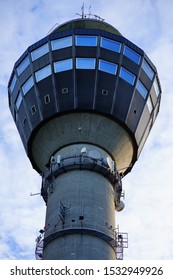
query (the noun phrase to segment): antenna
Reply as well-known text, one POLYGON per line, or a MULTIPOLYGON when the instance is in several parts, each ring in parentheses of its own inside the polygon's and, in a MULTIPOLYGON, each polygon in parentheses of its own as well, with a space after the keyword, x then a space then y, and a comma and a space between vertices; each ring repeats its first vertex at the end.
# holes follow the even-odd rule
POLYGON ((95 19, 103 21, 106 19, 104 19, 99 16, 95 14, 92 14, 91 11, 91 4, 90 4, 88 12, 88 14, 85 14, 85 10, 84 1, 83 4, 81 8, 81 14, 77 13, 75 14, 78 15, 83 19, 85 18, 89 18, 93 17, 95 19))

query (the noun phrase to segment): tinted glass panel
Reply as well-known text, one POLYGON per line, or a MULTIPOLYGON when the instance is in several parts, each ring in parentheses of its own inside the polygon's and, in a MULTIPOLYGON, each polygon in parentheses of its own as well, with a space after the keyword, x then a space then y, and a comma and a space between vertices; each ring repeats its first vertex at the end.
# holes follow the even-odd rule
POLYGON ((51 67, 52 66, 48 65, 47 66, 43 68, 36 72, 35 73, 36 81, 38 82, 43 79, 50 75, 51 75, 51 67))
POLYGON ((157 97, 160 93, 160 91, 157 79, 155 77, 154 83, 154 87, 156 95, 157 97))
POLYGON ((147 60, 143 60, 142 64, 142 68, 150 79, 152 80, 153 76, 154 76, 154 72, 146 61, 147 60))
POLYGON ((33 61, 44 55, 49 52, 49 50, 48 43, 47 43, 42 46, 38 48, 32 52, 31 53, 32 61, 33 61))
POLYGON ((127 70, 125 68, 121 67, 120 72, 120 77, 130 84, 133 85, 134 85, 135 80, 136 76, 127 70))
POLYGON ((153 109, 153 106, 150 95, 147 101, 147 105, 150 113, 151 113, 153 109))
POLYGON ((14 74, 10 84, 10 91, 12 92, 15 86, 17 79, 15 74, 14 74))
POLYGON ((25 69, 26 69, 30 62, 29 61, 29 57, 27 56, 19 65, 17 68, 17 72, 19 76, 25 69))
POLYGON ((147 98, 146 97, 148 93, 147 89, 145 87, 139 79, 136 86, 136 87, 139 92, 142 96, 143 98, 147 98))
POLYGON ((76 46, 97 46, 97 36, 76 36, 76 46))
POLYGON ((79 69, 95 69, 95 67, 96 59, 94 58, 76 58, 76 68, 79 69))
POLYGON ((22 87, 22 88, 24 95, 31 89, 34 84, 33 77, 31 76, 24 84, 22 87))
POLYGON ((72 37, 70 36, 71 37, 67 37, 51 41, 52 50, 56 50, 72 46, 72 37))
POLYGON ((72 59, 69 59, 60 61, 54 63, 54 69, 55 73, 61 72, 64 71, 71 70, 72 68, 72 59))
POLYGON ((125 46, 123 54, 127 57, 133 61, 137 64, 139 64, 141 59, 141 56, 130 48, 126 46, 125 46))
POLYGON ((99 60, 99 70, 115 75, 116 75, 117 71, 117 67, 118 67, 117 65, 104 60, 99 60))
POLYGON ((105 38, 102 37, 101 40, 101 47, 112 51, 120 53, 121 47, 121 43, 105 38))
POLYGON ((20 106, 22 101, 22 97, 21 92, 19 92, 17 97, 16 100, 15 105, 16 103, 16 109, 18 110, 20 106))

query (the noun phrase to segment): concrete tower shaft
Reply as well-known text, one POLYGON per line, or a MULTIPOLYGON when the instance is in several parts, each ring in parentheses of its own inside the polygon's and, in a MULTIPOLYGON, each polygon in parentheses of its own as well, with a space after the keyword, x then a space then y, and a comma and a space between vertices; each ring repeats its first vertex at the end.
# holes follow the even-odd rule
POLYGON ((156 67, 152 63, 144 51, 122 36, 117 29, 105 22, 94 19, 81 18, 81 19, 73 20, 59 26, 48 35, 28 48, 15 64, 8 86, 9 100, 9 106, 27 154, 33 166, 42 176, 41 194, 47 206, 43 259, 116 259, 117 242, 116 237, 114 212, 123 209, 123 204, 120 199, 122 190, 121 177, 129 172, 138 158, 159 111, 161 95, 161 89, 156 67))

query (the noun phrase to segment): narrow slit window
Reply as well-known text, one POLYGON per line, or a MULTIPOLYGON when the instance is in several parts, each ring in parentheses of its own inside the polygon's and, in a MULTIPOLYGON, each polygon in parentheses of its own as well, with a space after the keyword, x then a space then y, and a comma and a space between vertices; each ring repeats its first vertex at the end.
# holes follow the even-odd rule
POLYGON ((80 36, 76 36, 76 46, 97 46, 97 36, 90 36, 78 35, 80 36))
POLYGON ((43 56, 44 55, 49 52, 49 50, 48 43, 45 44, 31 52, 32 61, 34 61, 39 58, 43 56))
POLYGON ((145 99, 148 93, 148 91, 141 81, 139 79, 136 86, 136 88, 143 98, 145 99))
POLYGON ((122 67, 121 66, 120 73, 120 77, 128 83, 132 85, 134 85, 136 76, 126 69, 122 67))
POLYGON ((25 69, 29 66, 30 62, 29 61, 29 57, 28 56, 18 65, 17 70, 18 75, 21 75, 25 69))
POLYGON ((24 95, 31 89, 34 85, 33 77, 32 76, 23 84, 22 88, 24 95))
POLYGON ((72 68, 72 59, 66 59, 68 60, 63 60, 55 62, 54 65, 54 69, 55 73, 63 72, 64 71, 71 70, 72 68))
POLYGON ((150 96, 149 95, 147 102, 148 109, 150 113, 153 111, 153 106, 152 101, 150 96))
POLYGON ((153 79, 154 73, 154 72, 146 61, 145 58, 142 63, 142 68, 149 78, 151 81, 153 79))
POLYGON ((158 95, 159 97, 160 91, 158 83, 157 78, 155 78, 154 83, 154 89, 157 97, 158 95))
POLYGON ((15 103, 17 111, 18 110, 19 110, 22 100, 22 95, 20 91, 19 92, 16 99, 15 103))
POLYGON ((72 36, 68 36, 70 37, 61 38, 56 40, 51 41, 51 46, 53 51, 56 50, 62 49, 67 47, 71 47, 72 45, 72 36))
POLYGON ((116 75, 117 73, 117 68, 118 68, 117 64, 112 63, 104 60, 99 60, 99 70, 100 70, 104 72, 106 72, 110 74, 116 75))
POLYGON ((124 53, 123 51, 124 56, 128 57, 128 58, 134 62, 139 65, 139 64, 141 60, 141 56, 133 50, 130 48, 126 46, 124 48, 124 53))
POLYGON ((101 40, 101 47, 112 51, 115 52, 120 53, 121 49, 121 43, 115 41, 102 37, 101 40))
POLYGON ((51 75, 51 67, 52 66, 49 65, 45 66, 45 67, 41 69, 36 72, 35 73, 35 77, 37 82, 38 82, 51 75))
POLYGON ((17 81, 17 78, 15 74, 13 76, 9 87, 11 92, 11 94, 14 89, 15 85, 17 81))
POLYGON ((94 58, 76 58, 76 69, 95 69, 96 61, 96 59, 94 58))

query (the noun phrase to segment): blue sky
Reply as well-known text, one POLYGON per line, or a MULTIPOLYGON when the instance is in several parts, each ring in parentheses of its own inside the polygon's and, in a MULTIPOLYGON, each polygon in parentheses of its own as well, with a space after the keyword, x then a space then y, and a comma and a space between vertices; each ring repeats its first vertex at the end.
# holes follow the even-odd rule
MULTIPOLYGON (((87 0, 84 4, 87 12, 91 3, 91 11, 105 19, 109 23, 113 25, 126 37, 145 51, 158 70, 163 92, 160 113, 138 161, 131 172, 123 180, 123 187, 125 191, 125 209, 120 213, 116 213, 116 221, 122 232, 128 232, 129 238, 129 248, 125 250, 124 259, 151 259, 162 260, 173 259, 173 201, 173 181, 172 177, 173 159, 173 111, 172 107, 173 101, 173 80, 172 76, 173 70, 173 4, 172 0, 106 0, 87 0)), ((0 218, 0 259, 34 259, 35 239, 40 228, 44 227, 45 205, 40 196, 31 197, 30 192, 36 193, 40 191, 41 178, 32 168, 26 155, 16 128, 14 124, 8 108, 7 89, 8 80, 15 62, 28 46, 43 38, 56 23, 60 24, 66 21, 77 17, 76 13, 80 13, 83 1, 78 1, 65 0, 61 1, 49 0, 0 0, 0 11, 2 11, 0 19, 0 32, 1 36, 0 45, 0 109, 1 113, 0 122, 0 151, 1 189, 0 202, 1 207, 0 218)))

